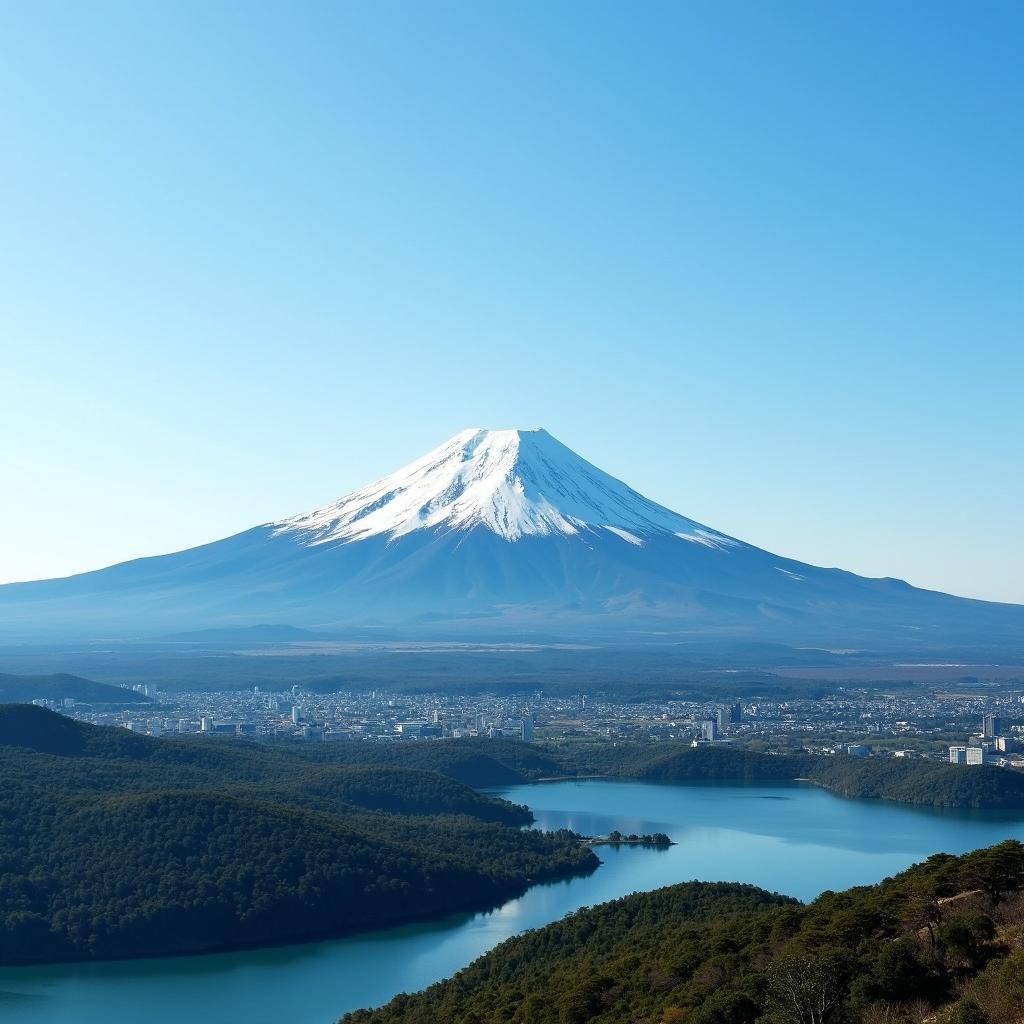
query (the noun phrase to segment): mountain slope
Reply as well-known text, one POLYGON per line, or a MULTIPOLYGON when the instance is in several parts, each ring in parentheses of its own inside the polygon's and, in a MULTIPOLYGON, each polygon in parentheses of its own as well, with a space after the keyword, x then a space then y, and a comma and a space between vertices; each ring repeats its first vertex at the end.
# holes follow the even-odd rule
POLYGON ((599 861, 570 834, 523 829, 530 812, 431 771, 331 764, 329 750, 320 751, 320 764, 310 764, 303 746, 202 742, 135 736, 126 730, 83 724, 34 706, 0 705, 0 861, 5 867, 0 879, 0 964, 178 954, 305 940, 500 903, 537 881, 593 870, 599 861))
POLYGON ((75 577, 0 587, 0 636, 137 636, 186 629, 248 626, 271 621, 315 629, 380 627, 394 632, 498 637, 533 633, 621 642, 725 636, 833 646, 909 648, 947 643, 1022 642, 1024 608, 956 598, 913 588, 897 579, 868 579, 838 570, 813 567, 748 545, 658 505, 581 458, 543 431, 470 431, 458 435, 424 457, 329 506, 183 552, 130 562, 75 577))
POLYGON ((37 699, 60 700, 67 698, 86 703, 135 704, 148 703, 149 698, 135 691, 64 673, 45 675, 16 675, 0 673, 0 703, 19 702, 29 703, 37 699))
POLYGON ((278 533, 298 535, 307 544, 362 540, 383 535, 393 540, 418 530, 469 531, 479 526, 510 542, 529 536, 598 534, 602 529, 638 546, 644 534, 659 533, 714 547, 734 547, 739 543, 654 503, 591 464, 542 430, 470 430, 463 432, 410 465, 322 509, 273 524, 278 533))
POLYGON ((1020 944, 1021 891, 1024 886, 1024 846, 1009 841, 959 857, 940 854, 876 885, 824 893, 807 906, 744 884, 721 882, 687 882, 580 910, 546 926, 506 940, 453 976, 414 994, 400 994, 383 1007, 346 1013, 339 1024, 708 1024, 791 1024, 927 1020, 1018 1024, 1024 1014, 1024 952, 1020 944))

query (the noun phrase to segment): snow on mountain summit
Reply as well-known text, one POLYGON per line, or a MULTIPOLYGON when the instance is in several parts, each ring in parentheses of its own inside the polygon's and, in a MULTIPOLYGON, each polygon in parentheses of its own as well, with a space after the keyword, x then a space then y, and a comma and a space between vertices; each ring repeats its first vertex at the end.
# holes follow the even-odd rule
POLYGON ((510 543, 531 535, 577 535, 606 529, 628 544, 641 545, 650 534, 672 534, 683 540, 727 551, 740 543, 649 500, 577 455, 544 430, 496 430, 468 429, 412 463, 322 509, 271 524, 277 534, 293 534, 306 545, 357 541, 380 535, 395 538, 420 530, 457 531, 483 527, 510 543))
POLYGON ((194 548, 145 558, 66 578, 0 586, 0 637, 57 639, 159 636, 202 629, 277 623, 354 637, 485 642, 560 641, 623 645, 723 639, 890 652, 961 649, 961 644, 1018 651, 1024 632, 1024 607, 986 604, 807 564, 724 536, 651 501, 574 453, 543 430, 473 430, 463 432, 416 461, 318 511, 263 525, 194 548))

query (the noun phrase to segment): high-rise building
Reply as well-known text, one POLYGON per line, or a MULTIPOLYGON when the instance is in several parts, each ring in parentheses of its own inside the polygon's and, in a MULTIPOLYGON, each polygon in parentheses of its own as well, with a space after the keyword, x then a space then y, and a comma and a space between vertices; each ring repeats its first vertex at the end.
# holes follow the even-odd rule
POLYGON ((301 720, 301 713, 300 708, 296 705, 291 706, 291 720, 293 724, 299 724, 301 720))
POLYGON ((951 764, 967 764, 967 746, 949 746, 949 759, 951 764))
POLYGON ((532 717, 526 716, 521 720, 520 727, 520 736, 522 741, 528 743, 532 742, 534 737, 534 723, 532 717))
POLYGON ((717 720, 712 719, 701 722, 701 732, 703 740, 709 742, 717 741, 719 737, 717 720))
POLYGON ((716 715, 717 732, 721 734, 727 732, 730 722, 730 713, 729 709, 723 708, 718 708, 716 715))
POLYGON ((1001 730, 1001 721, 998 715, 990 712, 985 714, 983 718, 983 738, 991 738, 997 736, 1001 730))
POLYGON ((970 746, 966 748, 966 763, 969 765, 984 765, 986 752, 983 747, 970 746))
POLYGON ((743 712, 743 704, 737 701, 731 705, 729 719, 731 724, 738 724, 742 722, 743 712))

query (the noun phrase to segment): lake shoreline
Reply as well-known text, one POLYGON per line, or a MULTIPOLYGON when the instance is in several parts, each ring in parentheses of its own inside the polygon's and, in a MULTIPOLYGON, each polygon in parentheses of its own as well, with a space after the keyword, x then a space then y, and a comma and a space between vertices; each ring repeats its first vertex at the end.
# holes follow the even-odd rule
POLYGON ((400 992, 415 992, 456 973, 502 941, 560 919, 580 909, 690 880, 739 881, 808 901, 822 891, 875 883, 938 851, 958 854, 1011 836, 1024 839, 1024 822, 996 813, 963 812, 900 805, 886 801, 844 799, 819 786, 804 786, 792 780, 738 784, 571 778, 559 783, 509 785, 492 790, 507 800, 528 805, 540 830, 569 829, 584 837, 664 832, 676 841, 670 848, 653 848, 631 843, 602 845, 600 870, 558 879, 539 880, 495 908, 457 908, 447 915, 416 915, 376 928, 323 939, 154 958, 64 961, 0 968, 0 1012, 8 1024, 136 1024, 143 1001, 148 1024, 180 1024, 186 1005, 204 1006, 203 1014, 224 1024, 329 1024, 350 1010, 383 1005, 400 992))
POLYGON ((485 905, 478 900, 455 904, 442 912, 430 911, 398 915, 363 927, 315 932, 303 936, 268 942, 245 942, 201 948, 184 949, 153 955, 33 960, 0 964, 0 988, 6 972, 52 967, 126 964, 209 957, 320 944, 400 929, 411 925, 436 924, 461 917, 490 913, 522 897, 535 887, 583 878, 599 870, 602 864, 599 858, 597 863, 580 868, 554 872, 525 880, 524 884, 511 887, 504 893, 495 893, 496 898, 485 905))

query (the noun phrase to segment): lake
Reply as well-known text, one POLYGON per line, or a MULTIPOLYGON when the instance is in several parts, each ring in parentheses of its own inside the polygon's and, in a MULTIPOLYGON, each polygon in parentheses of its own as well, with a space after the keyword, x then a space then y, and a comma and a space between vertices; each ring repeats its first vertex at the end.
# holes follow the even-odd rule
POLYGON ((877 802, 844 800, 810 785, 675 785, 588 779, 495 789, 494 793, 532 808, 541 829, 568 827, 585 834, 666 832, 678 844, 667 849, 598 846, 602 866, 589 877, 542 885, 490 912, 454 916, 434 923, 398 927, 327 942, 228 954, 105 963, 0 969, 0 1021, 9 1024, 171 1024, 196 1018, 221 1024, 330 1024, 346 1010, 381 1004, 400 991, 414 991, 451 974, 499 942, 524 929, 542 926, 580 907, 690 879, 744 881, 809 900, 822 891, 878 881, 935 852, 961 853, 1011 837, 1024 840, 1024 818, 993 812, 928 811, 877 802))

